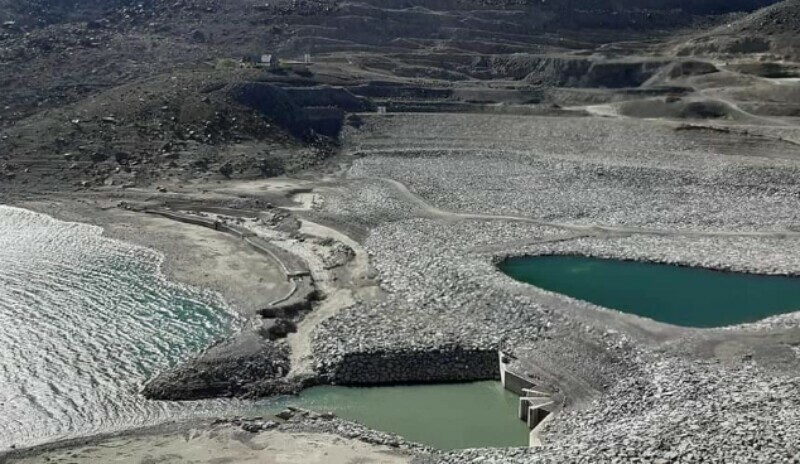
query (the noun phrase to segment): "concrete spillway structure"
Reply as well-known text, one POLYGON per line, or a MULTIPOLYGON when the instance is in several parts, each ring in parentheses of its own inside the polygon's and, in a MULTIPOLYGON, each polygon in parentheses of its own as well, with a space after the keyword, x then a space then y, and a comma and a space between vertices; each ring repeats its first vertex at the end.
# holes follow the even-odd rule
POLYGON ((511 356, 499 350, 498 355, 501 381, 504 388, 520 396, 518 413, 520 420, 525 421, 530 429, 529 446, 534 447, 541 446, 542 442, 540 432, 543 424, 552 419, 561 407, 561 403, 555 399, 555 394, 535 384, 534 380, 528 376, 510 369, 511 356))

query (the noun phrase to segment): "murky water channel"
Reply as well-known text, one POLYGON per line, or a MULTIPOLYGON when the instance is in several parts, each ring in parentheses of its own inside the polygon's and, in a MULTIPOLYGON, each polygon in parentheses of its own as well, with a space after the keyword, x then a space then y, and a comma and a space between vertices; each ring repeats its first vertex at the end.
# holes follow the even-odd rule
POLYGON ((529 432, 525 423, 517 418, 519 397, 503 389, 498 381, 484 381, 473 383, 375 387, 363 388, 330 386, 314 387, 303 392, 299 398, 293 398, 280 402, 278 406, 290 404, 321 412, 332 412, 340 417, 355 421, 374 429, 395 433, 407 439, 441 449, 518 446, 528 446, 529 432))

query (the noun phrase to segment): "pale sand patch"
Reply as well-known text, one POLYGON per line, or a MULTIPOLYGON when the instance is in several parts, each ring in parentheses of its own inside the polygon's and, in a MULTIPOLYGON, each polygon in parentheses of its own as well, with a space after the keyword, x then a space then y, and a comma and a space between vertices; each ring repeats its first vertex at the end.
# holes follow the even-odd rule
POLYGON ((158 463, 191 464, 255 463, 262 464, 397 464, 411 462, 412 455, 385 446, 373 445, 333 435, 314 433, 289 433, 270 431, 253 434, 228 424, 157 435, 124 436, 105 439, 83 446, 52 450, 33 456, 8 460, 9 463, 71 463, 78 464, 101 463, 142 464, 158 463))
MULTIPOLYGON (((217 289, 237 307, 247 314, 251 314, 289 291, 290 285, 279 265, 268 257, 260 254, 243 241, 224 233, 151 215, 136 213, 139 217, 131 218, 130 224, 139 230, 143 228, 167 242, 180 242, 184 251, 179 258, 168 263, 171 276, 177 280, 205 288, 217 289)), ((114 228, 118 226, 112 225, 108 228, 114 228)))
POLYGON ((335 282, 331 280, 332 273, 318 266, 313 266, 313 260, 307 260, 311 267, 318 289, 325 294, 325 298, 315 309, 301 320, 295 333, 289 335, 288 340, 291 351, 291 375, 311 375, 313 371, 312 339, 315 330, 320 324, 340 311, 353 305, 359 300, 378 297, 379 287, 373 283, 367 283, 369 272, 369 257, 365 249, 357 242, 345 234, 332 228, 306 220, 301 220, 300 233, 322 238, 330 238, 345 244, 353 250, 355 256, 345 267, 348 275, 344 284, 338 277, 335 282))
POLYGON ((219 292, 230 306, 245 316, 251 316, 257 311, 288 292, 291 287, 281 267, 273 260, 257 252, 243 241, 225 233, 194 225, 181 223, 159 216, 116 208, 116 201, 73 200, 60 202, 28 202, 19 205, 63 220, 83 222, 103 227, 105 236, 157 250, 166 257, 161 269, 169 279, 201 288, 219 292))

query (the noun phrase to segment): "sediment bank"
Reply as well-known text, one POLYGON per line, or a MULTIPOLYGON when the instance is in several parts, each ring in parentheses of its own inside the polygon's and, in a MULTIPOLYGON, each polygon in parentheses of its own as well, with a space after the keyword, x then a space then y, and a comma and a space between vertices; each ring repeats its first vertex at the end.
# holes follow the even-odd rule
POLYGON ((393 435, 370 431, 363 427, 325 415, 298 410, 287 422, 277 418, 240 418, 172 423, 114 434, 64 441, 25 450, 0 453, 0 464, 70 461, 77 464, 103 462, 140 462, 156 460, 210 464, 220 462, 310 464, 325 460, 337 462, 366 459, 389 464, 409 463, 413 459, 427 454, 426 448, 416 444, 408 443, 393 435))

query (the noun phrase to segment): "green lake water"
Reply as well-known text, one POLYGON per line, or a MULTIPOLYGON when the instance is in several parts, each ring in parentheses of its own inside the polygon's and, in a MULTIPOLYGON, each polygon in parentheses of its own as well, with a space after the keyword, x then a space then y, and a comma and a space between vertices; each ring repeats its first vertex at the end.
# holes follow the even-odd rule
POLYGON ((499 381, 484 381, 475 383, 374 387, 349 387, 327 386, 315 387, 304 391, 299 398, 289 399, 283 405, 290 404, 320 412, 332 412, 342 418, 354 421, 374 429, 394 433, 407 439, 441 449, 453 449, 487 447, 527 446, 529 433, 525 423, 517 418, 519 397, 503 389, 499 381))
POLYGON ((231 408, 222 401, 172 403, 148 401, 139 394, 141 387, 153 374, 177 363, 232 333, 239 321, 215 294, 171 282, 160 273, 161 256, 154 251, 106 238, 99 227, 62 221, 27 210, 0 205, 0 397, 0 452, 14 445, 20 447, 58 439, 106 432, 182 418, 223 414, 231 408))
POLYGON ((725 326, 756 321, 773 315, 800 310, 800 278, 733 273, 670 265, 570 256, 541 256, 509 259, 500 264, 500 270, 517 280, 602 306, 676 325, 707 328, 725 326))

